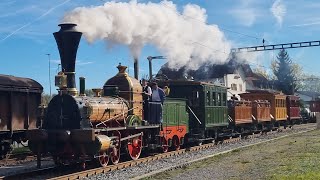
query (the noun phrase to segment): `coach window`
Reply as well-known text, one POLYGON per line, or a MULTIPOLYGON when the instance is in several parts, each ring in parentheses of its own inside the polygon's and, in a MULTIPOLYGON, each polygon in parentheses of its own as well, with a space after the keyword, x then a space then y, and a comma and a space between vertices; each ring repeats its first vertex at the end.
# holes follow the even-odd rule
POLYGON ((221 93, 217 93, 217 104, 215 105, 220 106, 221 106, 221 93))
POLYGON ((192 100, 192 105, 195 106, 199 106, 199 92, 197 91, 193 91, 192 94, 193 94, 192 97, 193 95, 192 100))
POLYGON ((225 106, 226 104, 227 94, 226 93, 222 93, 222 106, 225 106))
POLYGON ((211 99, 210 96, 210 91, 206 91, 206 103, 209 107, 211 99))
POLYGON ((216 106, 216 92, 212 92, 212 105, 215 106, 216 106))

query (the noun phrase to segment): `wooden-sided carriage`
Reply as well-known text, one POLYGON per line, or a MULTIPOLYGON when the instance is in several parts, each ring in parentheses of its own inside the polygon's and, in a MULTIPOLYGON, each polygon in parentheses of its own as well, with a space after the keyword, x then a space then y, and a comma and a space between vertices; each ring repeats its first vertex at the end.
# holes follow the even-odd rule
MULTIPOLYGON (((286 126, 287 124, 287 114, 286 99, 286 95, 283 94, 279 92, 275 92, 266 90, 252 90, 247 93, 240 94, 241 98, 244 99, 252 101, 257 101, 266 100, 271 103, 270 104, 270 116, 273 123, 278 126, 282 125, 286 126)), ((264 119, 267 119, 265 113, 264 115, 264 119)))
POLYGON ((296 123, 300 123, 302 122, 302 118, 300 114, 300 98, 297 96, 292 95, 288 95, 286 98, 286 102, 287 102, 286 106, 287 106, 288 119, 291 125, 292 124, 296 123))
POLYGON ((249 131, 253 130, 252 108, 252 104, 251 101, 241 100, 229 100, 228 103, 228 115, 230 127, 231 128, 235 131, 239 133, 245 133, 246 130, 250 130, 249 131))

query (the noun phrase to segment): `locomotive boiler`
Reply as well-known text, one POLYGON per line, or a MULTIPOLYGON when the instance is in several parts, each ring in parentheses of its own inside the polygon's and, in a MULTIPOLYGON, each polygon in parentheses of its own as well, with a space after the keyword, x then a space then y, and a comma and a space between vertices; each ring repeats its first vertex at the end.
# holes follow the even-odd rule
MULTIPOLYGON (((87 97, 84 93, 84 78, 80 78, 80 95, 75 87, 75 68, 76 54, 82 33, 75 30, 75 24, 59 24, 61 28, 59 32, 54 33, 60 54, 62 67, 62 71, 56 77, 55 82, 59 89, 59 94, 52 98, 48 106, 46 116, 43 121, 43 125, 41 129, 33 130, 28 132, 29 142, 30 149, 40 157, 42 153, 50 152, 57 164, 67 164, 74 160, 84 162, 89 159, 97 159, 101 166, 107 166, 109 159, 114 164, 118 162, 120 157, 120 149, 124 149, 129 157, 136 160, 140 155, 142 147, 142 142, 143 130, 139 130, 142 123, 142 88, 137 79, 131 77, 125 72, 126 67, 121 65, 117 66, 119 71, 117 75, 107 80, 102 89, 95 89, 96 97, 87 97)), ((159 126, 146 126, 147 129, 159 128, 159 126)))

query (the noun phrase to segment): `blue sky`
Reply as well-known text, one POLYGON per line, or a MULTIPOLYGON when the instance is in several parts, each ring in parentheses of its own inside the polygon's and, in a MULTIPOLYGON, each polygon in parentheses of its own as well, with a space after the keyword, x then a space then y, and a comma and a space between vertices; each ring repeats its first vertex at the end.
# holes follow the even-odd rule
MULTIPOLYGON (((60 59, 52 33, 59 30, 58 25, 65 13, 79 6, 97 6, 102 5, 107 1, 101 0, 62 0, 48 1, 28 0, 24 1, 16 0, 0 0, 0 63, 0 73, 23 77, 29 77, 38 81, 45 87, 45 93, 49 92, 48 58, 46 54, 50 53, 51 63, 51 73, 52 83, 57 70, 58 63, 60 59)), ((266 0, 262 1, 252 0, 226 0, 222 1, 214 0, 196 0, 184 1, 177 0, 173 1, 180 10, 187 3, 196 4, 205 9, 208 17, 207 24, 217 24, 234 47, 261 45, 263 38, 267 40, 267 44, 320 40, 320 1, 314 0, 266 0)), ((130 67, 129 72, 133 75, 133 64, 132 57, 127 47, 121 45, 115 46, 111 49, 107 49, 105 43, 100 40, 90 45, 82 38, 78 52, 76 69, 77 77, 84 76, 87 80, 87 88, 102 87, 105 81, 117 72, 115 67, 119 62, 130 67)), ((319 54, 318 47, 288 50, 293 61, 300 64, 306 72, 319 75, 318 70, 320 63, 318 59, 319 54)), ((140 75, 148 75, 148 64, 146 57, 150 55, 161 55, 157 49, 149 45, 143 48, 140 57, 140 75)), ((276 56, 277 50, 258 54, 256 61, 252 62, 252 67, 260 65, 268 69, 271 59, 276 56)), ((154 72, 158 70, 165 60, 158 60, 153 63, 154 72)), ((53 84, 52 91, 56 92, 53 84)), ((143 3, 149 1, 137 1, 143 3)))

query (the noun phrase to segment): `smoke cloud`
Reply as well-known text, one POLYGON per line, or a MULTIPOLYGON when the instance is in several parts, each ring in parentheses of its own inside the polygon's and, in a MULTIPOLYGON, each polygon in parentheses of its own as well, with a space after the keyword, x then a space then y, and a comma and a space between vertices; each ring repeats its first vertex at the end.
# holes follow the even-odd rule
POLYGON ((275 0, 275 1, 270 9, 270 10, 280 26, 282 25, 283 19, 286 13, 286 7, 282 1, 280 0, 275 0))
POLYGON ((133 56, 138 57, 143 46, 147 44, 153 45, 162 53, 166 56, 171 68, 179 68, 186 65, 190 69, 195 69, 204 63, 222 63, 226 61, 229 54, 231 45, 226 39, 223 32, 219 29, 217 25, 208 25, 205 23, 207 19, 206 10, 194 4, 188 4, 184 6, 181 14, 177 9, 176 5, 170 1, 163 1, 159 3, 139 3, 135 0, 127 3, 121 2, 108 2, 101 6, 89 7, 79 7, 68 13, 63 17, 63 22, 69 22, 78 24, 78 30, 83 32, 85 37, 89 43, 99 40, 105 40, 107 44, 123 44, 128 46, 133 56))

